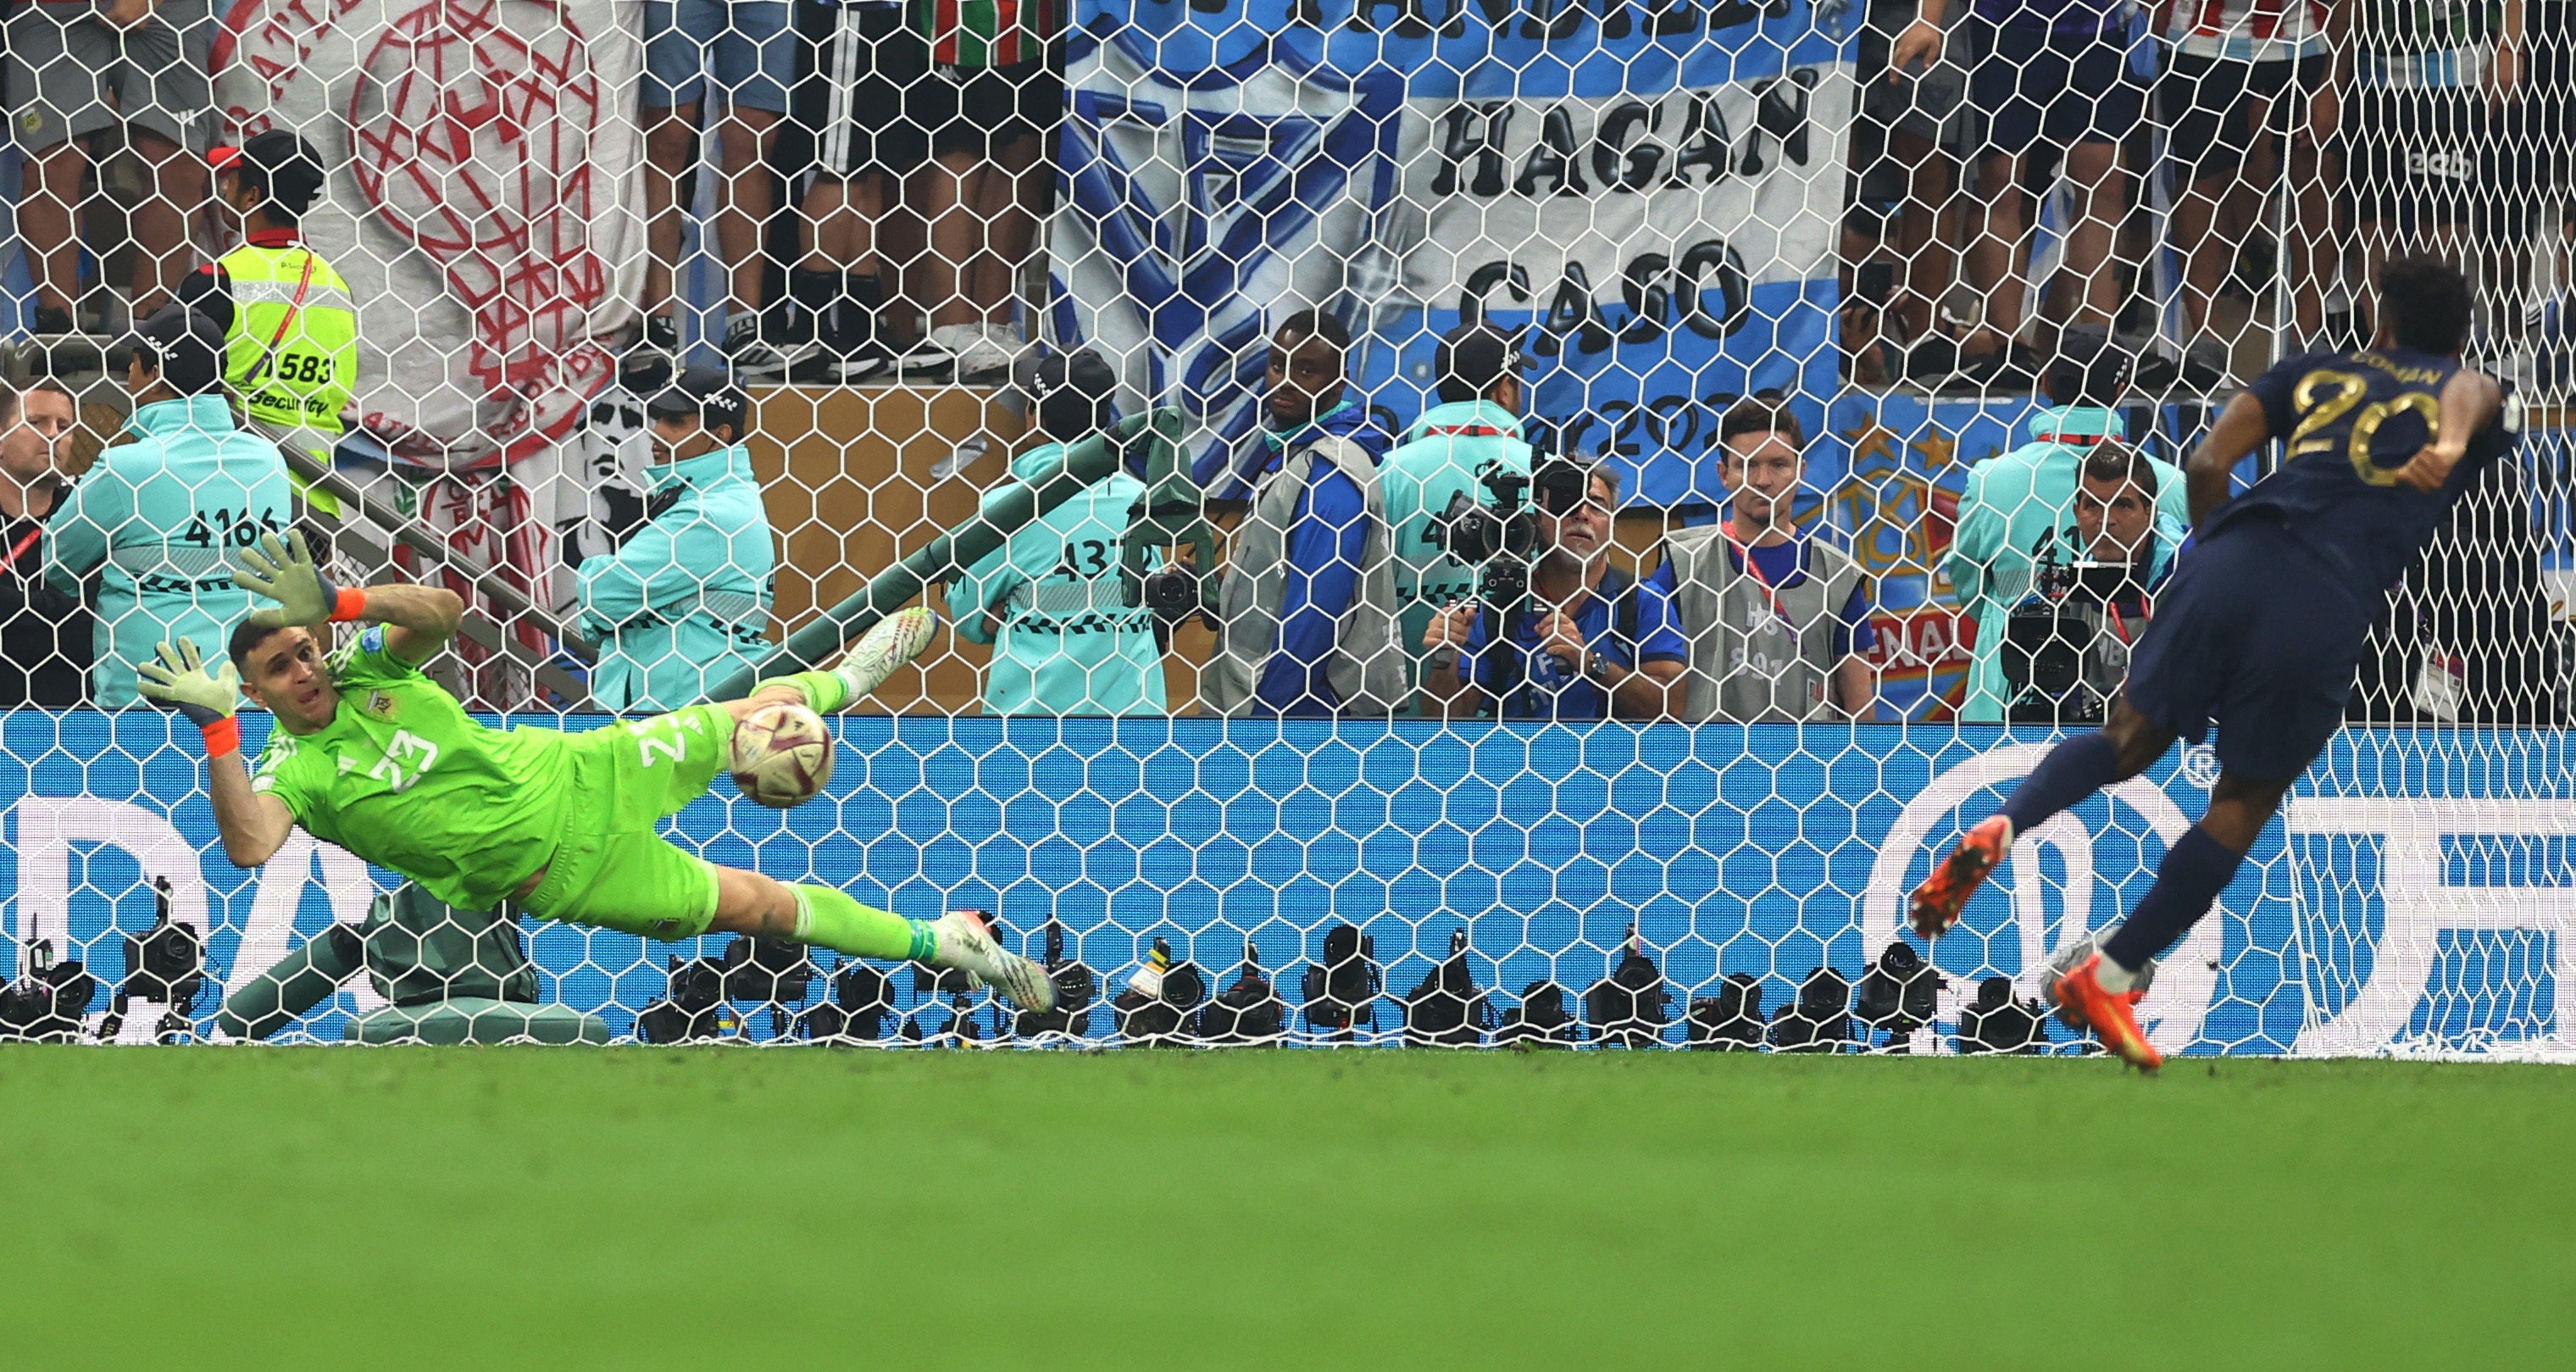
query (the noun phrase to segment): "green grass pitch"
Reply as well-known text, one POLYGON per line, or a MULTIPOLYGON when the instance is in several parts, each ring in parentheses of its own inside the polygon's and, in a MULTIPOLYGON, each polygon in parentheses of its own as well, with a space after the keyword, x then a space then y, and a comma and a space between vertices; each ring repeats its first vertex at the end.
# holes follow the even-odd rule
POLYGON ((2576 1075, 2544 1067, 2186 1061, 2144 1081, 2100 1061, 1874 1060, 1603 1053, 1279 1052, 1082 1054, 723 1050, 126 1050, 0 1049, 0 1361, 12 1367, 977 1368, 1683 1367, 2526 1368, 2576 1361, 2576 1075))

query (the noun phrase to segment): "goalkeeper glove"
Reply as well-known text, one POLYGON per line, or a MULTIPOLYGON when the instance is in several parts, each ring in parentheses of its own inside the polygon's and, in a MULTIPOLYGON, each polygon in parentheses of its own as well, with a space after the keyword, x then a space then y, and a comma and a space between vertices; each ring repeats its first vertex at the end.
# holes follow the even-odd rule
POLYGON ((167 641, 157 644, 158 661, 138 665, 139 689, 141 695, 174 709, 200 727, 209 759, 239 751, 239 727, 234 715, 240 699, 239 674, 230 660, 220 660, 214 668, 207 667, 194 641, 183 636, 175 647, 167 641))
POLYGON ((321 573, 302 537, 271 534, 262 536, 258 547, 241 553, 242 566, 233 571, 233 580, 238 589, 276 601, 277 607, 254 610, 248 622, 257 627, 268 628, 354 620, 364 613, 366 594, 363 590, 338 588, 321 573))

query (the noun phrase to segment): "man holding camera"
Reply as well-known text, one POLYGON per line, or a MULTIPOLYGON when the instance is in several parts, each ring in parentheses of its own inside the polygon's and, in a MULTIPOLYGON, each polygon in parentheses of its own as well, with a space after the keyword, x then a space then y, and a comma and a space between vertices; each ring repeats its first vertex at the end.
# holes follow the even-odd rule
POLYGON ((721 367, 691 366, 645 405, 651 425, 650 518, 611 555, 587 558, 577 571, 577 596, 585 627, 602 646, 591 690, 604 709, 669 712, 703 699, 709 686, 766 655, 776 543, 744 438, 750 400, 721 367))
POLYGON ((190 635, 212 642, 252 610, 251 596, 236 585, 224 560, 227 552, 285 532, 293 518, 289 477, 275 442, 238 428, 224 392, 225 333, 206 315, 174 302, 158 311, 133 334, 125 384, 134 405, 127 429, 135 440, 107 448, 96 466, 68 494, 44 529, 45 577, 65 594, 87 594, 95 613, 92 704, 116 710, 137 704, 137 665, 151 662, 158 642, 190 635))
MULTIPOLYGON (((1959 718, 1966 722, 2002 723, 2011 692, 2002 661, 2012 613, 2032 599, 2044 552, 2068 546, 2068 532, 2088 455, 2101 445, 2121 446, 2126 427, 2118 408, 2130 381, 2127 355, 2106 346, 2092 353, 2071 353, 2052 366, 2043 381, 2049 405, 2033 412, 2028 423, 2032 442, 1973 466, 1959 504, 1955 538, 1942 567, 1956 590, 1958 607, 1973 620, 1972 664, 1959 718)), ((2154 480, 2138 484, 2154 493, 2158 518, 2188 528, 2185 483, 2179 468, 2140 456, 2154 480)))
POLYGON ((1687 645, 1689 669, 1683 716, 1692 721, 1791 722, 1873 717, 1876 685, 1864 655, 1876 644, 1869 616, 1875 590, 1849 553, 1798 528, 1791 511, 1803 474, 1804 427, 1781 400, 1757 396, 1734 405, 1719 422, 1720 479, 1729 492, 1729 517, 1718 524, 1681 531, 1668 539, 1663 563, 1645 585, 1649 603, 1666 603, 1687 645))
POLYGON ((2154 594, 2168 574, 2187 529, 2159 513, 2157 464, 2124 445, 2104 442, 2087 454, 2075 498, 2073 528, 2040 551, 2034 594, 2009 614, 2001 655, 2009 696, 2004 716, 2013 722, 2060 723, 2097 722, 2104 717, 2128 668, 2130 651, 2152 615, 2154 594))
POLYGON ((1432 613, 1420 641, 1429 656, 1421 694, 1424 715, 1468 719, 1491 710, 1496 718, 1565 720, 1654 719, 1669 715, 1672 684, 1682 677, 1686 647, 1661 614, 1649 614, 1636 579, 1607 561, 1618 483, 1614 471, 1553 458, 1534 474, 1534 518, 1536 546, 1546 550, 1531 569, 1523 605, 1495 605, 1471 598, 1432 613))
MULTIPOLYGON (((984 677, 983 709, 988 714, 1116 715, 1163 714, 1167 710, 1162 648, 1152 610, 1130 602, 1121 564, 1131 511, 1147 490, 1139 477, 1120 469, 1014 532, 948 588, 944 599, 958 635, 994 649, 984 677)), ((1050 355, 1025 368, 1020 385, 1045 441, 1022 452, 1010 463, 1014 477, 1032 482, 1059 463, 1066 447, 1113 425, 1116 379, 1098 353, 1087 350, 1050 355)), ((1011 488, 1004 485, 986 495, 987 508, 1011 488)))
MULTIPOLYGON (((1439 341, 1433 358, 1440 404, 1424 412, 1385 460, 1382 472, 1400 618, 1399 642, 1421 645, 1434 612, 1474 597, 1477 572, 1448 553, 1438 535, 1439 522, 1460 495, 1478 501, 1477 475, 1496 470, 1527 479, 1533 468, 1533 449, 1522 437, 1521 404, 1525 393, 1518 369, 1525 363, 1512 334, 1489 323, 1475 322, 1460 325, 1439 341)), ((1424 670, 1421 657, 1409 654, 1409 685, 1419 687, 1424 670)))

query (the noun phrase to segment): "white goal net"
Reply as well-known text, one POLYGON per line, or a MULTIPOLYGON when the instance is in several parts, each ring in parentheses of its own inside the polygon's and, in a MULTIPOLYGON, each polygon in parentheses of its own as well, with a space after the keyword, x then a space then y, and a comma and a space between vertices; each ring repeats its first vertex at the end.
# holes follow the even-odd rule
MULTIPOLYGON (((122 1040, 1544 1043, 1854 1052, 2085 1052, 2036 1002, 2049 953, 2120 919, 2206 804, 2218 757, 2194 744, 2023 837, 1957 931, 1930 946, 1904 929, 1905 892, 2062 736, 2099 720, 2170 582, 2193 518, 2184 464, 2234 395, 2285 359, 2373 345, 2382 264, 2429 255, 2461 264, 2476 294, 2464 359, 2510 385, 2519 442, 2474 479, 2372 627, 2336 735, 2208 918, 2167 955, 2140 1014, 2169 1053, 2576 1055, 2576 639, 2568 400, 2576 379, 2576 42, 2568 6, 2437 0, 1950 0, 1190 0, 679 0, 17 0, 5 14, 5 593, 0 609, 0 1036, 122 1040), (845 718, 825 793, 781 813, 718 786, 661 825, 683 850, 919 917, 985 909, 1082 1004, 1034 1019, 934 974, 721 936, 678 942, 451 905, 300 830, 256 870, 227 859, 194 730, 135 694, 153 643, 189 635, 211 656, 254 602, 229 579, 242 550, 295 529, 341 581, 446 584, 469 611, 429 674, 486 719, 572 731, 675 709, 813 664, 906 603, 941 613, 934 645, 845 718), (194 326, 221 373, 192 382, 194 326)), ((2267 442, 2231 478, 2239 491, 2284 460, 2267 442)))

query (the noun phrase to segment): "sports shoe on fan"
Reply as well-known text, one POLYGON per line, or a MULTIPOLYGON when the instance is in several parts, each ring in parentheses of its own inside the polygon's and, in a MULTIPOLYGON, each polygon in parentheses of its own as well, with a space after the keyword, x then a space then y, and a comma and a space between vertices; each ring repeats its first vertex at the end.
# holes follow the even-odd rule
POLYGON ((956 353, 939 341, 937 329, 931 335, 918 339, 895 356, 894 369, 899 376, 908 379, 923 380, 944 377, 955 367, 956 353))
POLYGON ((793 365, 789 371, 789 379, 800 384, 823 385, 853 385, 882 373, 892 361, 883 349, 872 341, 844 354, 818 349, 793 365))
POLYGON ((852 702, 874 691, 898 668, 918 657, 931 644, 939 619, 927 606, 913 606, 886 617, 863 634, 857 642, 827 669, 841 675, 850 688, 852 702))
POLYGON ((1956 924, 1968 899, 2009 851, 2014 837, 2012 821, 1998 813, 1972 827, 1955 848, 1912 893, 1910 904, 1912 928, 1926 939, 1936 938, 1956 924))
POLYGON ((2186 347, 2178 378, 2185 388, 2212 393, 2234 385, 2230 351, 2226 342, 2214 336, 2202 335, 2186 347))
POLYGON ((638 340, 627 349, 629 357, 640 353, 655 354, 676 359, 681 353, 681 344, 675 316, 655 314, 646 316, 638 340))
POLYGON ((981 380, 1008 375, 1026 348, 1009 324, 987 323, 979 326, 977 340, 960 353, 957 375, 960 381, 981 380))
POLYGON ((961 382, 985 379, 1008 371, 1013 354, 995 343, 982 323, 938 326, 931 330, 930 341, 948 352, 954 360, 955 379, 961 382))
POLYGON ((765 337, 757 314, 737 315, 728 323, 724 337, 723 350, 737 378, 743 380, 782 380, 791 367, 814 349, 812 343, 778 342, 765 337))
POLYGON ((2072 1025, 2090 1030, 2106 1048, 2143 1072, 2155 1072, 2162 1064, 2162 1055, 2144 1036, 2134 1016, 2135 996, 2110 992, 2101 986, 2097 975, 2102 959, 2098 951, 2056 981, 2050 993, 2062 1019, 2072 1025))
POLYGON ((1054 1007, 1056 990, 1048 973, 1035 962, 999 946, 979 912, 968 910, 949 911, 933 924, 939 942, 931 960, 935 967, 964 969, 980 983, 994 988, 1020 1010, 1044 1013, 1054 1007))
MULTIPOLYGON (((790 378, 805 384, 851 385, 877 375, 893 364, 893 357, 882 340, 882 324, 873 318, 844 322, 826 332, 814 351, 791 368, 790 378)), ((856 306, 845 301, 840 308, 844 314, 855 311, 856 306)))

